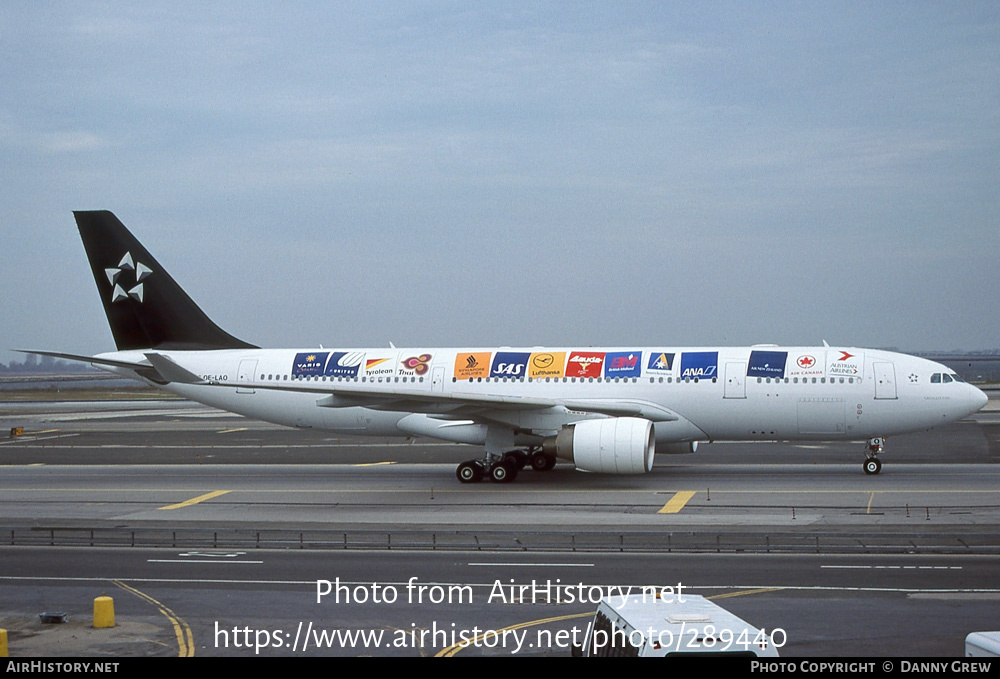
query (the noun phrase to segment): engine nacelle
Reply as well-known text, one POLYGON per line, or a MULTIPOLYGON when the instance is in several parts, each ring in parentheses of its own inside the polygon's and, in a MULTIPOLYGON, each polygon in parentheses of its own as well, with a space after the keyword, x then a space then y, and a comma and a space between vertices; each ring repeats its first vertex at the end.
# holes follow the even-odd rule
POLYGON ((586 420, 561 430, 556 436, 546 439, 544 446, 547 452, 554 452, 557 457, 571 461, 581 470, 593 472, 625 475, 646 473, 652 469, 655 450, 655 444, 652 422, 639 418, 622 417, 591 420, 586 420))

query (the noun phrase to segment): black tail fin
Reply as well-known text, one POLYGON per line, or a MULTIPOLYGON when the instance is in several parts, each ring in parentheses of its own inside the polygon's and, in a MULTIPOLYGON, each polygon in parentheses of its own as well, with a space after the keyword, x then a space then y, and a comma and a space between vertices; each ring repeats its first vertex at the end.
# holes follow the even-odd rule
POLYGON ((200 349, 257 348, 230 335, 214 324, 115 216, 109 211, 79 211, 74 213, 118 350, 153 348, 200 349))

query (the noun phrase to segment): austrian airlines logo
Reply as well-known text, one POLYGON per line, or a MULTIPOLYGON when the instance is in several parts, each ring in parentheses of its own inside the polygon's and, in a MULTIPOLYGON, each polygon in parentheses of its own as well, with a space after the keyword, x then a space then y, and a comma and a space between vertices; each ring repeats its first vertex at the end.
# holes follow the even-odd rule
POLYGON ((113 288, 111 302, 115 303, 130 298, 143 303, 143 281, 154 271, 140 262, 134 262, 130 252, 126 252, 116 268, 105 268, 105 274, 113 288), (131 278, 132 286, 126 291, 125 287, 127 278, 131 278), (131 275, 123 275, 124 272, 131 272, 131 275))

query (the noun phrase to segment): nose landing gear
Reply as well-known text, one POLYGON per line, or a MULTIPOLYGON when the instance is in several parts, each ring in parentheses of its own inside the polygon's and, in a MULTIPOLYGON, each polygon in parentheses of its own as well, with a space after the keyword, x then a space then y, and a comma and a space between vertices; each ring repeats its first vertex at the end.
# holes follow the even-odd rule
POLYGON ((866 454, 866 459, 863 465, 864 472, 869 475, 877 474, 881 471, 882 463, 877 457, 883 450, 884 446, 884 438, 880 437, 875 437, 868 440, 866 454))

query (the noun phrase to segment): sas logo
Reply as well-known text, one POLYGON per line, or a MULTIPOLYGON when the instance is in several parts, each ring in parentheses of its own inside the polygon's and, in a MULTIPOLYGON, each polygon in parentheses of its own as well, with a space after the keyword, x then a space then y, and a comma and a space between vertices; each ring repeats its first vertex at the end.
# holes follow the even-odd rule
POLYGON ((491 352, 480 352, 478 353, 460 353, 456 355, 454 366, 454 375, 457 379, 464 380, 478 378, 484 378, 489 376, 489 371, 491 352))
POLYGON ((525 377, 527 372, 527 366, 530 354, 518 352, 497 352, 494 356, 489 376, 492 378, 518 378, 525 377))
POLYGON ((642 353, 638 351, 633 352, 610 352, 606 354, 605 361, 605 378, 618 378, 639 377, 642 365, 642 353))
POLYGON ((553 377, 557 378, 562 377, 564 373, 565 357, 565 352, 545 352, 531 354, 528 371, 528 376, 532 378, 538 378, 553 377))
POLYGON ((401 361, 400 375, 413 375, 424 376, 429 370, 429 363, 432 358, 432 354, 420 354, 422 355, 406 358, 401 361))
POLYGON ((675 353, 651 353, 646 369, 647 371, 660 373, 665 372, 672 372, 675 353))
POLYGON ((293 361, 292 376, 319 376, 323 374, 329 352, 305 352, 301 353, 297 353, 293 361))
POLYGON ((680 377, 683 379, 709 379, 717 376, 718 358, 718 352, 684 352, 681 356, 681 373, 680 377))
POLYGON ((567 376, 573 377, 590 378, 596 378, 601 377, 605 358, 605 353, 601 352, 572 352, 568 361, 566 371, 567 376))

